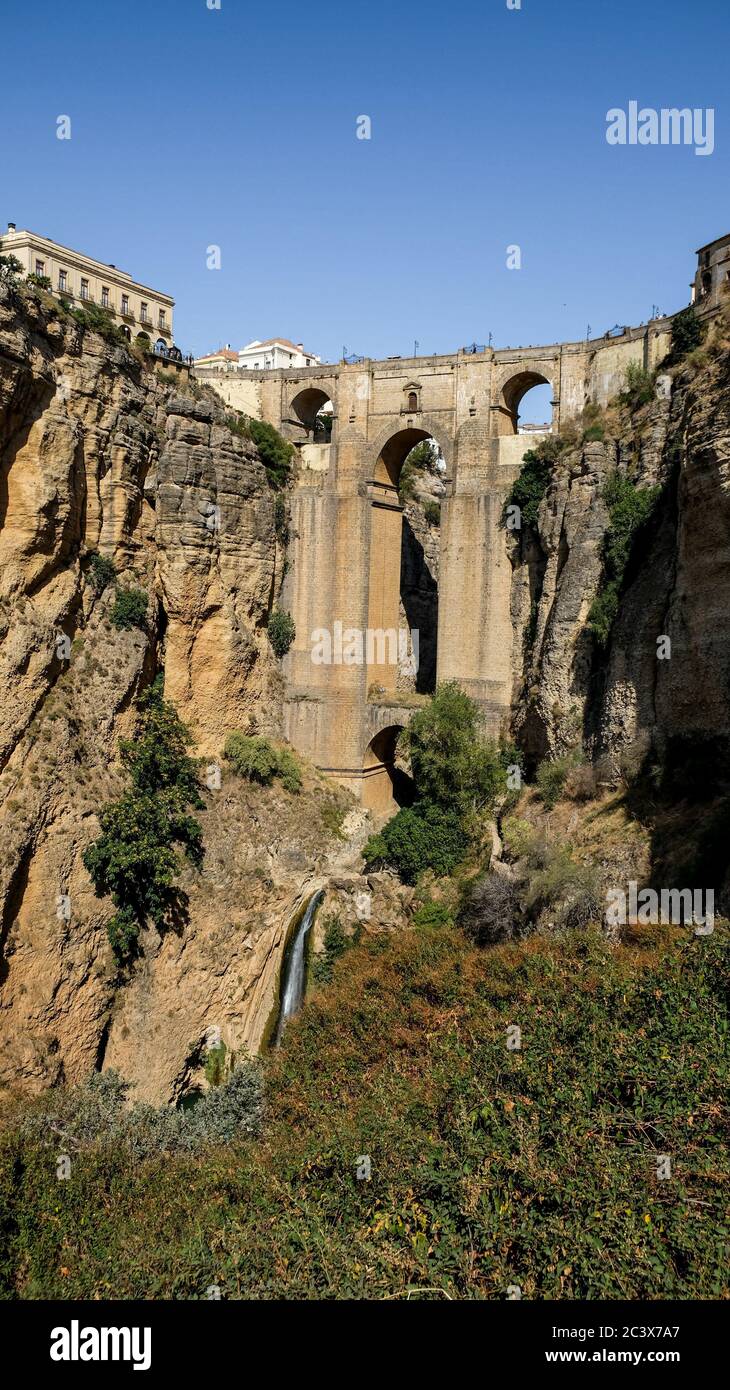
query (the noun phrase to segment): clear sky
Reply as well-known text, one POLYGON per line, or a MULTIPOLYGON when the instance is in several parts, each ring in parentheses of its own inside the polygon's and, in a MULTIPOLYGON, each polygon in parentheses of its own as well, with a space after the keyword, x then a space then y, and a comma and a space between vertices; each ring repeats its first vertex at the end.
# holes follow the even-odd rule
POLYGON ((284 334, 331 361, 347 350, 373 356, 449 351, 474 340, 505 346, 576 338, 649 318, 653 305, 670 312, 687 301, 696 247, 730 230, 729 0, 526 0, 514 11, 502 0, 388 2, 222 0, 219 12, 202 0, 3 0, 0 28, 0 228, 9 219, 123 268, 176 298, 176 341, 187 352, 284 334), (716 151, 699 157, 691 147, 609 147, 605 113, 634 99, 643 107, 713 107, 716 151), (506 269, 506 246, 521 246, 522 270, 506 269), (72 139, 56 139, 57 116, 71 116, 72 139), (220 245, 222 269, 206 268, 206 247, 220 245), (356 139, 356 119, 370 116, 371 140, 356 139))

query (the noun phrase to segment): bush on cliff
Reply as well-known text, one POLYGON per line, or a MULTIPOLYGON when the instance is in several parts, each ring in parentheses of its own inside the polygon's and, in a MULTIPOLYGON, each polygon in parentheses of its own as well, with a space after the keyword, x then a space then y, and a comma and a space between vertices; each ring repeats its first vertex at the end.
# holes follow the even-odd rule
POLYGON ((295 793, 300 791, 302 784, 301 768, 293 752, 286 748, 278 749, 265 737, 232 732, 226 739, 223 756, 234 768, 239 775, 262 785, 270 785, 274 778, 280 779, 285 790, 295 793))
POLYGON ((272 486, 279 488, 284 487, 290 479, 292 460, 295 452, 294 447, 285 440, 274 427, 267 422, 248 417, 246 423, 248 434, 255 444, 272 486))
POLYGON ((520 509, 520 520, 522 529, 526 527, 537 530, 540 505, 545 495, 552 476, 555 465, 566 443, 557 436, 550 435, 524 454, 521 472, 515 481, 505 502, 504 515, 506 520, 508 508, 516 506, 520 509))
POLYGON ((144 590, 137 588, 122 589, 118 587, 110 617, 112 624, 119 630, 129 630, 134 627, 143 629, 145 625, 148 606, 148 597, 144 590))
POLYGON ((396 871, 405 883, 414 884, 420 873, 429 868, 438 876, 450 875, 464 856, 468 846, 468 840, 458 813, 433 804, 421 802, 411 808, 403 808, 385 825, 380 833, 370 837, 363 850, 363 856, 368 868, 389 867, 396 871))
POLYGON ((615 472, 606 481, 603 495, 609 511, 609 522, 603 544, 603 572, 602 585, 594 600, 589 613, 588 625, 600 647, 607 647, 614 621, 618 613, 622 588, 630 557, 637 537, 652 515, 661 491, 660 486, 639 488, 627 478, 615 472))
POLYGON ((294 622, 290 614, 275 608, 270 615, 268 623, 268 634, 270 643, 276 656, 280 659, 289 651, 296 634, 296 630, 294 622))
POLYGON ((112 560, 96 551, 89 555, 88 577, 92 588, 97 595, 101 594, 116 578, 116 570, 112 560))
POLYGON ((179 920, 184 911, 185 897, 175 886, 175 879, 182 866, 174 845, 180 845, 187 859, 199 866, 203 855, 201 826, 188 812, 189 807, 202 808, 195 766, 187 751, 191 738, 171 704, 164 700, 159 680, 139 698, 136 738, 120 741, 121 760, 133 783, 129 791, 100 811, 101 836, 84 852, 83 860, 99 897, 110 895, 117 910, 107 929, 117 961, 125 961, 136 955, 140 930, 150 920, 161 930, 179 920))

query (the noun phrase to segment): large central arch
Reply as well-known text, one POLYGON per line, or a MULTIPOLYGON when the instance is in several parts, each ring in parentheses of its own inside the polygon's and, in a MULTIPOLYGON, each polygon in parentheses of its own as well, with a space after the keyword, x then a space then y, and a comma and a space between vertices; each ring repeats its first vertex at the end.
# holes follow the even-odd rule
POLYGON ((368 592, 368 630, 370 634, 395 634, 396 659, 392 659, 394 642, 383 637, 369 641, 367 653, 367 690, 378 695, 393 693, 397 690, 400 616, 403 509, 399 499, 398 486, 403 465, 411 450, 419 443, 430 439, 440 448, 439 441, 426 418, 417 424, 408 416, 403 423, 383 432, 373 445, 371 453, 370 510, 370 554, 368 592))

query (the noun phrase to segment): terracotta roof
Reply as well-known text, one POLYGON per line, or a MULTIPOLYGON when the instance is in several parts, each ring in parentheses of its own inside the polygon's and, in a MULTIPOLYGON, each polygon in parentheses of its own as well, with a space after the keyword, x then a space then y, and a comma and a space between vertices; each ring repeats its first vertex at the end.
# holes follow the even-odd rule
POLYGON ((195 360, 200 361, 207 360, 216 357, 234 361, 238 361, 238 353, 232 350, 226 349, 219 349, 219 350, 203 355, 195 360))

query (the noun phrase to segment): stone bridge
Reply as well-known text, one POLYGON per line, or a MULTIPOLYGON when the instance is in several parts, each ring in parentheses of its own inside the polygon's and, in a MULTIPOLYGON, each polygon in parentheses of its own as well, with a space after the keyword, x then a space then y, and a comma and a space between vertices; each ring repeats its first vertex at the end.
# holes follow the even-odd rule
POLYGON ((412 703, 399 704, 398 664, 375 645, 359 659, 347 655, 347 633, 399 630, 402 511, 398 496, 398 476, 407 454, 421 439, 432 438, 446 461, 446 494, 441 511, 437 649, 437 679, 458 681, 478 703, 493 735, 508 721, 513 689, 513 634, 510 612, 511 567, 501 520, 505 497, 535 436, 518 433, 521 398, 537 383, 551 385, 553 432, 592 401, 602 406, 621 389, 629 361, 653 369, 668 351, 671 318, 598 339, 547 346, 325 365, 300 370, 200 372, 231 406, 272 424, 297 447, 299 462, 291 503, 290 566, 282 597, 296 624, 296 639, 285 661, 287 735, 292 744, 379 812, 392 808, 394 744, 410 715, 412 703), (339 660, 335 641, 331 663, 314 660, 315 633, 334 632, 336 623, 345 634, 345 649, 339 660), (334 417, 329 442, 317 438, 316 415, 330 402, 334 417))

